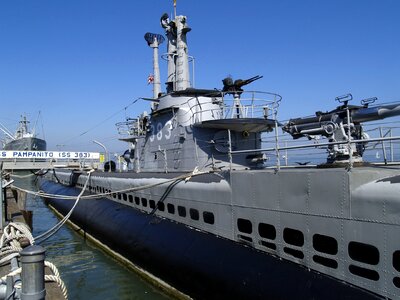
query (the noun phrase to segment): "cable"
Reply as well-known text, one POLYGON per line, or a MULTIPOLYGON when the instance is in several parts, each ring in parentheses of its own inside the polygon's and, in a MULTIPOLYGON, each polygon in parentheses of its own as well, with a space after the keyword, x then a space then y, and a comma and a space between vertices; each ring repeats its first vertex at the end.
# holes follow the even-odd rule
POLYGON ((82 136, 101 125, 112 118, 116 115, 125 110, 129 107, 136 103, 139 100, 143 98, 138 98, 133 101, 133 102, 121 109, 114 113, 108 117, 90 128, 83 132, 78 135, 72 137, 62 142, 61 143, 61 144, 65 144, 70 141, 78 137, 80 137, 82 136))

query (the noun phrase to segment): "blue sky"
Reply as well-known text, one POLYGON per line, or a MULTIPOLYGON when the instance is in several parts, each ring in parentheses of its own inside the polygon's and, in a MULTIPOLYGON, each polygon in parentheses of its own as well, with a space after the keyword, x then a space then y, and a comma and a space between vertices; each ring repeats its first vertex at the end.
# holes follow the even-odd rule
MULTIPOLYGON (((126 145, 116 140, 115 122, 124 120, 126 115, 135 117, 144 109, 149 110, 147 102, 141 101, 124 110, 137 97, 151 97, 152 89, 147 84, 147 77, 152 71, 152 53, 142 36, 147 32, 164 33, 158 22, 163 12, 173 12, 172 0, 121 1, 91 0, 5 0, 0 2, 0 98, 1 108, 0 121, 13 130, 20 114, 25 112, 33 122, 40 110, 42 114, 44 131, 49 150, 54 150, 61 144, 65 150, 98 151, 99 147, 92 143, 93 139, 103 142, 112 151, 122 152, 126 145)), ((213 1, 177 0, 178 14, 186 15, 192 31, 188 33, 189 53, 196 58, 196 88, 222 88, 221 80, 229 74, 236 78, 245 78, 263 74, 263 79, 252 84, 252 89, 279 93, 283 98, 279 114, 281 120, 313 114, 316 110, 332 110, 335 106, 334 97, 351 92, 356 100, 377 96, 380 102, 399 101, 400 94, 400 0, 310 1, 285 0, 213 1)), ((165 77, 165 65, 161 64, 162 82, 165 77)), ((164 43, 159 52, 167 51, 164 43)))

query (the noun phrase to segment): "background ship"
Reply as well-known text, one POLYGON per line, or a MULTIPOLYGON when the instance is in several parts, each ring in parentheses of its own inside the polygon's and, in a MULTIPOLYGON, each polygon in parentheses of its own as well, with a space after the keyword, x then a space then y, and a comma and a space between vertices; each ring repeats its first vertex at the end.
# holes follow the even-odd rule
POLYGON ((0 130, 4 133, 4 138, 2 141, 4 150, 16 150, 25 151, 29 150, 38 151, 46 151, 46 141, 37 137, 34 131, 30 131, 28 127, 29 122, 25 116, 21 116, 21 120, 19 121, 19 125, 14 135, 4 126, 0 123, 0 130))
POLYGON ((148 32, 145 39, 154 52, 154 94, 150 114, 143 112, 139 117, 117 124, 129 147, 124 156, 130 167, 130 172, 95 172, 90 175, 83 171, 59 170, 40 179, 40 188, 47 193, 48 203, 65 216, 73 208, 70 219, 84 232, 136 265, 186 294, 197 299, 373 299, 400 297, 400 242, 396 237, 400 232, 400 168, 398 164, 383 164, 365 163, 363 157, 367 144, 399 139, 380 137, 372 139, 363 130, 364 123, 400 115, 399 103, 373 106, 374 99, 365 99, 360 106, 349 105, 352 96, 337 97, 340 105, 330 111, 317 113, 311 117, 292 119, 282 125, 277 119, 277 110, 282 98, 276 94, 243 91, 243 87, 262 76, 256 76, 246 80, 224 79, 222 90, 190 89, 189 64, 186 35, 190 30, 185 16, 176 16, 173 21, 165 14, 160 18, 168 40, 168 67, 167 94, 161 92, 158 64, 158 48, 165 38, 148 32), (284 150, 323 149, 329 153, 326 162, 316 165, 301 162, 295 166, 280 165, 284 150), (281 129, 295 139, 307 138, 313 143, 283 146, 278 133, 281 129), (76 207, 66 196, 76 197, 83 189, 86 193, 76 207), (317 137, 328 138, 326 143, 320 142, 317 137))

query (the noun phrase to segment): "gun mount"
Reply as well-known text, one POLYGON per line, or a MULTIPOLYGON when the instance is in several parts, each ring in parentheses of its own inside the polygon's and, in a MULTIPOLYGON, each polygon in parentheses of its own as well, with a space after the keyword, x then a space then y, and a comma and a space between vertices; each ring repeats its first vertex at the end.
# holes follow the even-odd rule
POLYGON ((377 98, 370 98, 361 101, 362 106, 347 105, 352 98, 351 94, 339 97, 335 99, 343 104, 332 111, 326 112, 317 111, 314 116, 302 118, 291 119, 282 127, 283 131, 287 132, 295 139, 305 137, 312 139, 318 136, 327 137, 332 145, 328 145, 328 163, 341 162, 347 162, 351 156, 355 162, 361 162, 367 141, 369 137, 363 130, 362 122, 369 122, 395 116, 400 115, 400 103, 385 105, 380 105, 369 107, 370 104, 374 103, 377 98), (366 140, 366 142, 354 143, 350 143, 354 140, 366 140), (334 144, 338 142, 344 141, 350 142, 345 144, 334 144))
POLYGON ((240 118, 242 114, 242 106, 240 102, 240 98, 243 91, 242 87, 255 81, 262 78, 263 76, 258 75, 245 80, 239 79, 233 81, 232 77, 229 76, 222 80, 223 84, 223 88, 222 92, 233 95, 234 100, 235 104, 235 114, 237 118, 240 118))
POLYGON ((239 79, 233 81, 232 77, 229 76, 222 80, 224 86, 222 91, 227 93, 240 95, 243 91, 242 87, 255 81, 262 78, 263 76, 258 75, 251 78, 245 80, 239 79))

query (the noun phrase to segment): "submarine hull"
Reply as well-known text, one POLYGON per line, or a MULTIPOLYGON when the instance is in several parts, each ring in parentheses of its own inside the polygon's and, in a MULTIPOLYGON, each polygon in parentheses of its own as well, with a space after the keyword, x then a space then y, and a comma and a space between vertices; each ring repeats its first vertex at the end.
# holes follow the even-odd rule
MULTIPOLYGON (((105 198, 91 200, 80 200, 72 215, 70 220, 84 231, 132 262, 186 294, 196 299, 305 299, 381 299, 377 295, 327 276, 239 243, 225 239, 155 215, 142 212, 136 209, 105 198)), ((40 178, 40 188, 46 193, 77 196, 81 189, 66 186, 40 178)), ((63 215, 67 214, 75 202, 70 200, 48 199, 48 203, 63 215)))

